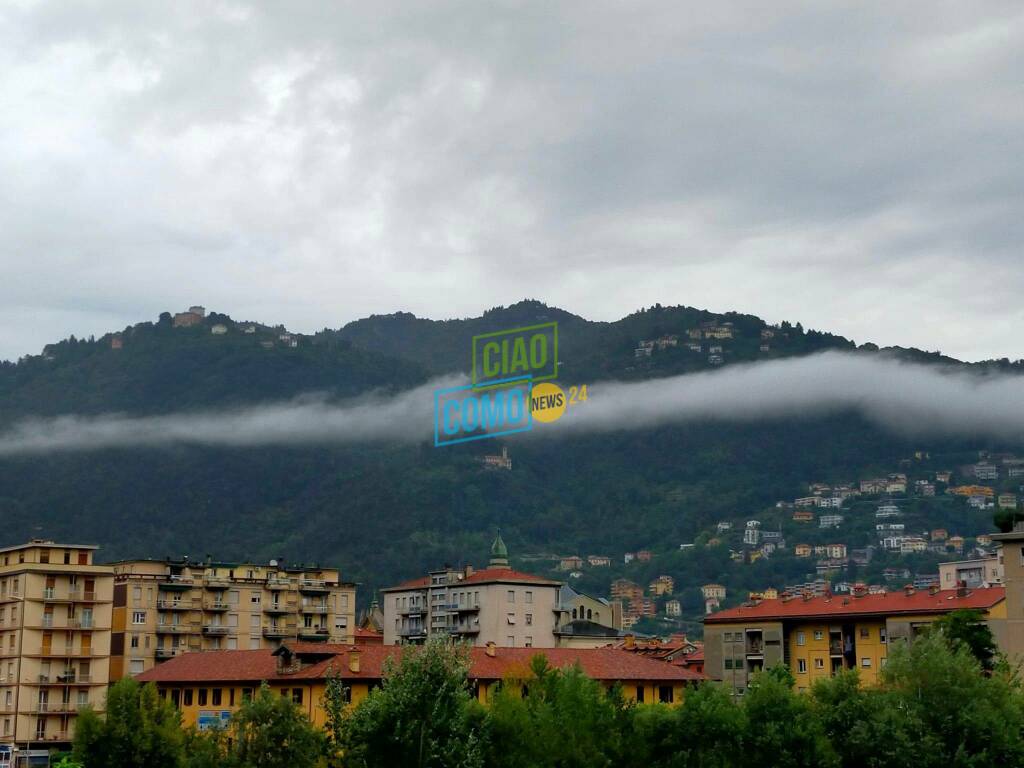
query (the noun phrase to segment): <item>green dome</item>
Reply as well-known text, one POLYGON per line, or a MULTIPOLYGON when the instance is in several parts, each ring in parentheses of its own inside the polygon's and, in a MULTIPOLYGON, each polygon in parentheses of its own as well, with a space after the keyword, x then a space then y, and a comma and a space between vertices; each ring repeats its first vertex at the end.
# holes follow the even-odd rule
POLYGON ((509 567, 508 552, 507 548, 501 537, 499 530, 490 550, 491 558, 490 556, 489 567, 509 567))

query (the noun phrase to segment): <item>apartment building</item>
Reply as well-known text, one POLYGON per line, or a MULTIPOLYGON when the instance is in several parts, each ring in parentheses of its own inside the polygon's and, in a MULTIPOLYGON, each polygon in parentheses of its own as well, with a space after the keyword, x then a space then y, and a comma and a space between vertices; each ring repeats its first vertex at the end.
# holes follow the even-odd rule
POLYGON ((889 644, 908 641, 934 620, 956 609, 980 609, 997 639, 1005 636, 1007 591, 1000 587, 970 590, 963 586, 953 590, 906 588, 899 592, 873 594, 861 586, 848 597, 830 594, 795 596, 785 592, 779 599, 746 604, 705 617, 705 672, 710 678, 722 681, 736 695, 743 695, 753 674, 780 662, 787 664, 796 678, 798 690, 807 691, 815 680, 834 675, 842 669, 857 668, 864 683, 873 684, 886 661, 889 644))
POLYGON ((93 564, 95 546, 57 543, 49 540, 35 540, 23 545, 0 548, 0 742, 13 748, 66 745, 73 739, 77 712, 86 705, 101 712, 108 681, 113 583, 112 568, 93 564))
POLYGON ((493 543, 488 568, 478 571, 469 566, 462 569, 444 568, 384 590, 384 644, 422 643, 430 636, 444 635, 463 640, 482 647, 490 642, 502 647, 554 647, 558 644, 555 632, 561 618, 559 594, 561 582, 513 570, 509 564, 507 549, 499 534, 493 543))
POLYGON ((355 584, 342 581, 338 569, 315 566, 291 566, 275 559, 267 564, 182 560, 133 560, 114 563, 111 679, 137 675, 168 659, 190 651, 276 648, 285 640, 341 643, 352 642, 355 625, 355 584))

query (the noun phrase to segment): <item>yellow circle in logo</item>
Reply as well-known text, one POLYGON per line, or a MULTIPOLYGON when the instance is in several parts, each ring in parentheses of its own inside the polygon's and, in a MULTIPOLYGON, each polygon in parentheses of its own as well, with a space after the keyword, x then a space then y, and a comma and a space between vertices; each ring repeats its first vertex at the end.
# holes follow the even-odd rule
POLYGON ((556 383, 544 382, 533 386, 531 392, 531 410, 533 419, 545 423, 553 422, 559 419, 565 412, 567 405, 567 400, 564 392, 556 383))

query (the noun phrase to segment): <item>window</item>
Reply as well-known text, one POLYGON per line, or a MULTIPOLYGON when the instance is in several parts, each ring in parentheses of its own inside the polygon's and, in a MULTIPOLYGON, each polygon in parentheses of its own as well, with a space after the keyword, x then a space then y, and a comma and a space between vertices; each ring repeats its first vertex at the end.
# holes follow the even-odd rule
POLYGON ((659 702, 668 704, 673 702, 673 688, 669 685, 661 685, 658 689, 659 702))
POLYGON ((882 657, 881 659, 880 657, 880 668, 884 668, 886 665, 887 658, 886 657, 882 657))
POLYGON ((815 665, 814 665, 816 670, 824 670, 824 660, 820 658, 814 659, 815 665))
POLYGON ((822 640, 823 638, 823 630, 814 630, 813 635, 814 640, 822 640))
POLYGON ((533 644, 532 636, 526 636, 524 639, 524 646, 528 648, 532 648, 533 644))
POLYGON ((133 589, 133 604, 137 606, 141 602, 142 592, 141 587, 135 586, 133 589))
POLYGON ((870 657, 865 657, 861 659, 861 668, 870 668, 872 665, 872 661, 870 657))
POLYGON ((723 642, 727 643, 731 643, 732 641, 732 633, 730 632, 727 632, 723 633, 723 642))
POLYGON ((192 706, 193 702, 193 689, 185 689, 183 692, 182 702, 184 706, 192 706))
POLYGON ((880 642, 883 643, 887 643, 887 631, 885 627, 879 628, 880 642))
POLYGON ((532 626, 533 616, 533 614, 527 613, 529 614, 525 614, 525 624, 528 626, 532 626))
POLYGON ((140 642, 139 644, 140 637, 138 633, 132 633, 130 640, 130 648, 139 648, 140 642))
POLYGON ((204 688, 200 688, 197 695, 198 701, 198 706, 207 706, 207 697, 208 691, 204 688))
POLYGON ((261 599, 261 594, 256 591, 251 591, 251 605, 260 605, 261 599))
POLYGON ((733 669, 733 658, 724 658, 724 669, 729 670, 733 669))
POLYGON ((235 706, 235 689, 230 687, 229 692, 229 706, 235 706))
POLYGON ((347 616, 337 615, 335 618, 335 628, 341 630, 347 629, 347 616))
POLYGON ((144 663, 145 663, 143 659, 130 659, 130 672, 132 676, 136 675, 144 673, 144 663))
POLYGON ((242 688, 242 701, 247 702, 252 700, 253 692, 253 688, 242 688))
POLYGON ((869 638, 870 634, 870 631, 868 627, 860 627, 859 634, 860 638, 865 639, 869 638))
POLYGON ((516 623, 515 618, 515 614, 511 612, 507 614, 507 622, 509 625, 513 625, 516 623))
POLYGON ((301 705, 303 701, 303 688, 293 688, 292 691, 292 701, 296 704, 301 705))
POLYGON ((798 673, 807 673, 807 663, 806 659, 798 659, 798 673))
POLYGON ((514 636, 507 636, 507 647, 515 647, 514 636))
POLYGON ((637 703, 644 703, 644 698, 645 694, 644 687, 645 686, 639 685, 636 688, 636 699, 637 703))
POLYGON ((141 625, 146 623, 146 611, 133 611, 132 618, 132 623, 137 625, 141 625))
POLYGON ((50 563, 50 554, 49 550, 40 550, 40 556, 39 563, 50 563))
POLYGON ((797 646, 804 646, 806 642, 806 637, 805 632, 797 632, 797 646))
POLYGON ((515 591, 513 590, 508 590, 507 593, 507 602, 512 603, 516 602, 515 601, 515 591))
POLYGON ((528 604, 532 604, 533 600, 533 592, 531 591, 526 591, 525 594, 525 602, 528 604))

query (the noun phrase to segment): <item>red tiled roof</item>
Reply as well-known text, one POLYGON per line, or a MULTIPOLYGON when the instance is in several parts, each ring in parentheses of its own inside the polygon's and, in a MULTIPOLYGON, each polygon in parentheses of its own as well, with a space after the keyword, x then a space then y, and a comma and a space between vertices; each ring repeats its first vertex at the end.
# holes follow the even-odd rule
POLYGON ((383 643, 383 633, 372 629, 356 627, 353 632, 354 639, 357 644, 378 643, 383 643))
MULTIPOLYGON (((457 584, 476 584, 494 582, 502 583, 509 582, 525 582, 549 585, 559 585, 561 582, 536 575, 514 570, 510 568, 486 568, 474 572, 462 579, 448 586, 453 586, 457 584)), ((405 581, 395 586, 390 587, 380 590, 384 592, 430 587, 430 576, 405 581)))
MULTIPOLYGON (((348 646, 302 643, 286 644, 287 649, 300 654, 330 654, 315 663, 293 673, 278 674, 276 657, 271 649, 244 651, 202 651, 186 653, 161 664, 136 677, 141 682, 183 683, 188 682, 251 682, 283 680, 306 680, 323 678, 332 669, 344 679, 381 679, 386 659, 400 657, 404 647, 368 645, 348 646), (350 668, 351 654, 359 654, 359 672, 353 672, 350 668)), ((499 680, 512 669, 526 669, 534 656, 544 655, 552 667, 563 668, 578 663, 585 674, 600 681, 633 680, 683 682, 701 680, 705 677, 693 671, 612 648, 581 649, 563 648, 495 648, 495 656, 489 656, 485 647, 470 648, 471 660, 470 679, 499 680)))
POLYGON ((559 584, 560 582, 540 576, 518 571, 508 568, 488 568, 474 572, 459 583, 472 583, 518 581, 523 581, 555 585, 559 584))
POLYGON ((741 621, 823 617, 842 615, 865 615, 931 613, 942 613, 965 608, 989 609, 1005 598, 1005 591, 1002 586, 969 590, 964 597, 958 597, 956 590, 941 590, 931 595, 928 590, 916 590, 909 595, 902 591, 879 594, 867 594, 859 597, 834 595, 813 597, 805 600, 801 597, 760 601, 755 605, 732 608, 715 613, 705 617, 705 624, 724 623, 741 621))

